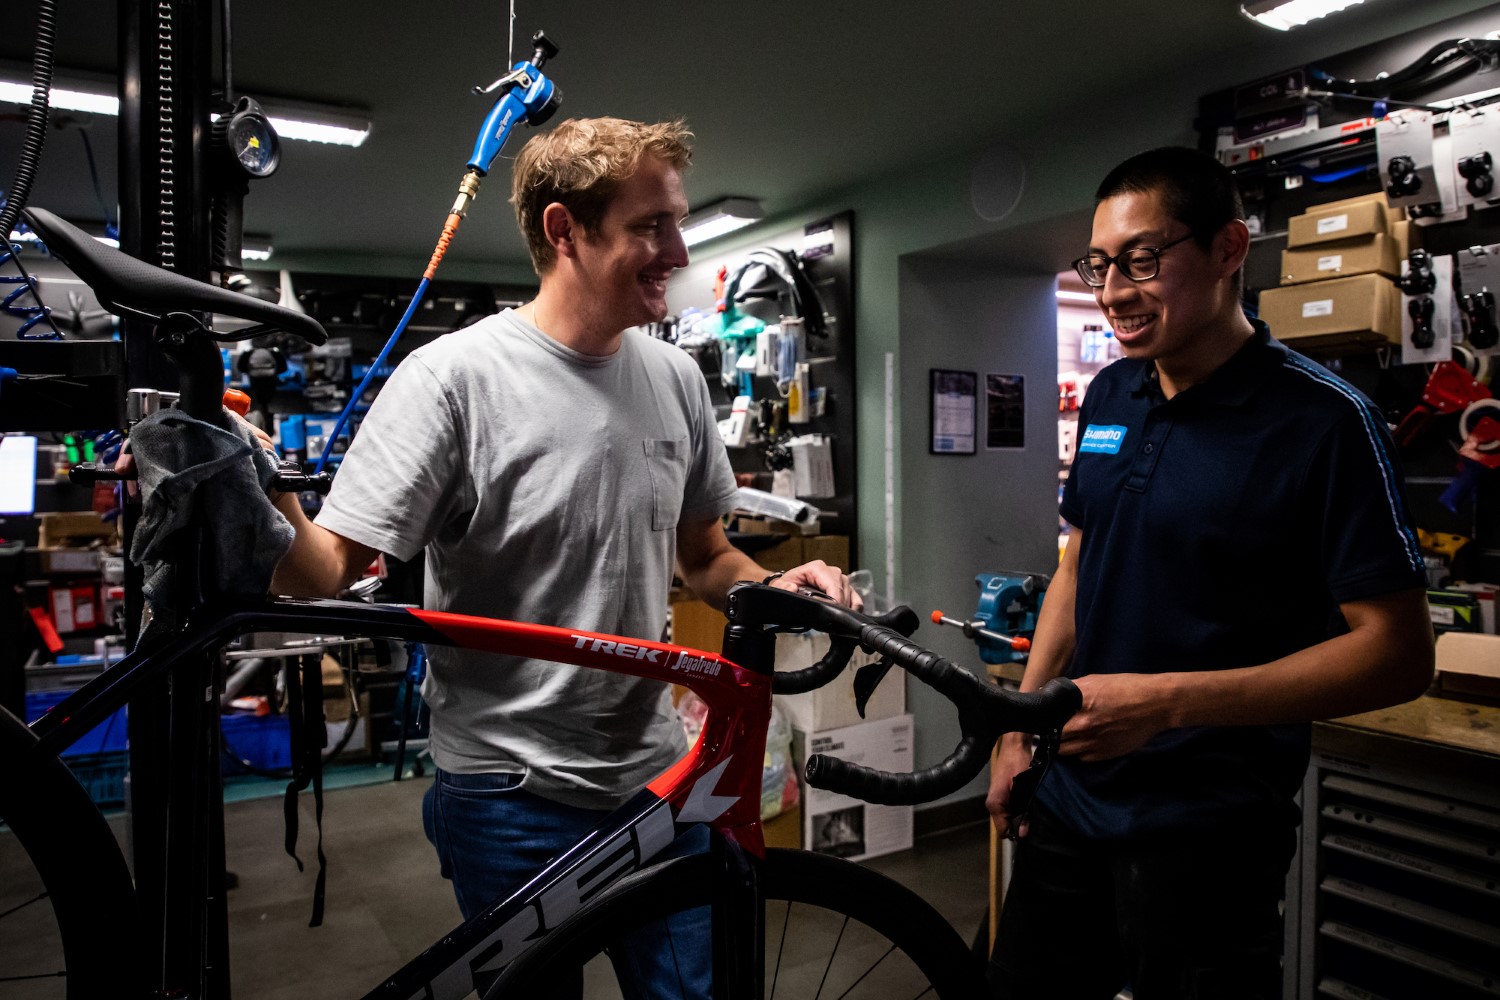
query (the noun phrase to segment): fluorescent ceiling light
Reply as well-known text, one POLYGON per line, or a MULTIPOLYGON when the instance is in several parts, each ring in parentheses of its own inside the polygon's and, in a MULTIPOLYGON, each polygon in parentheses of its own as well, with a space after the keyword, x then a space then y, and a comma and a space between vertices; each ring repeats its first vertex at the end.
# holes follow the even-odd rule
MULTIPOLYGON (((259 102, 281 138, 357 147, 363 143, 370 133, 372 125, 368 115, 356 110, 293 101, 273 99, 259 102)), ((54 109, 119 116, 119 99, 107 78, 88 81, 55 82, 49 92, 49 106, 54 109)), ((11 66, 0 67, 0 102, 28 106, 32 103, 33 87, 28 73, 11 66)))
POLYGON ((360 110, 271 98, 258 100, 279 135, 284 138, 356 147, 360 146, 370 134, 372 126, 368 113, 360 110))
MULTIPOLYGON (((49 106, 56 110, 66 110, 117 116, 119 112, 119 101, 115 95, 87 91, 63 87, 53 86, 49 91, 49 106)), ((0 102, 29 106, 32 102, 33 84, 0 79, 0 102)))
POLYGON ((726 198, 691 213, 684 219, 681 229, 685 244, 690 247, 740 229, 762 218, 764 213, 758 200, 746 198, 732 197, 726 198))
POLYGON ((362 129, 291 119, 269 114, 267 115, 280 138, 317 142, 354 147, 361 146, 370 133, 368 125, 362 129))
MULTIPOLYGON (((13 231, 10 238, 12 242, 27 243, 41 243, 40 239, 35 232, 29 230, 24 232, 13 231)), ((99 235, 93 235, 95 240, 113 248, 119 249, 119 241, 110 237, 99 235)))
POLYGON ((1061 301, 1078 302, 1085 302, 1091 305, 1097 304, 1094 294, 1089 293, 1060 289, 1056 291, 1056 298, 1061 301))
MULTIPOLYGON (((241 249, 242 260, 267 261, 273 253, 273 246, 264 236, 257 240, 245 243, 241 249)), ((22 243, 41 243, 40 239, 36 233, 28 229, 24 232, 11 232, 11 241, 22 243)), ((119 249, 119 241, 111 237, 93 234, 92 238, 108 246, 119 249)))
POLYGON ((1365 0, 1252 0, 1241 5, 1242 13, 1265 26, 1284 31, 1303 25, 1311 21, 1363 2, 1365 0))

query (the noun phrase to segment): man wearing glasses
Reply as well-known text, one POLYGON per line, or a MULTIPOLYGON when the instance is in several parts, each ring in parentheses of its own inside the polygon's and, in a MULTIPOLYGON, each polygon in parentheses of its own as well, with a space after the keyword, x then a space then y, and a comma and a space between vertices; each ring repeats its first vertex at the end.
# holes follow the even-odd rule
POLYGON ((998 997, 1109 999, 1129 983, 1137 999, 1279 997, 1281 926, 1278 910, 1299 816, 1293 801, 1307 767, 1311 720, 1375 709, 1420 695, 1430 681, 1434 661, 1423 571, 1384 420, 1368 399, 1323 368, 1284 347, 1241 309, 1242 267, 1251 244, 1232 176, 1214 158, 1193 150, 1170 148, 1139 154, 1115 169, 1098 188, 1090 251, 1074 263, 1115 332, 1125 357, 1096 376, 1081 408, 1079 445, 1061 509, 1074 530, 1044 606, 1022 688, 1030 691, 1058 674, 1077 680, 1084 706, 1062 732, 1061 754, 1026 821, 1007 814, 1012 780, 1030 760, 1023 737, 1003 739, 987 802, 999 832, 1021 837, 990 973, 998 997))

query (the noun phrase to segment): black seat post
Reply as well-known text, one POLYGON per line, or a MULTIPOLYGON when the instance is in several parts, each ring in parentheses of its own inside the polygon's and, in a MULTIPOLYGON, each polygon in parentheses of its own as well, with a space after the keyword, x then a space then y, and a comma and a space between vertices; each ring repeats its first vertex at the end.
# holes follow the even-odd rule
POLYGON ((196 317, 185 314, 171 314, 164 319, 155 336, 158 344, 179 369, 180 398, 178 408, 197 419, 217 425, 223 425, 224 368, 219 347, 196 317))

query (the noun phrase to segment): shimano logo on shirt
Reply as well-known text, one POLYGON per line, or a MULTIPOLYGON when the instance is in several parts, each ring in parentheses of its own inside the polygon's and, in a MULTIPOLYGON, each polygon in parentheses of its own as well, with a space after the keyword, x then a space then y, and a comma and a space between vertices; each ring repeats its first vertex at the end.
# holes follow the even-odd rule
POLYGON ((1127 428, 1119 425, 1088 425, 1076 450, 1081 453, 1118 454, 1126 434, 1127 428))

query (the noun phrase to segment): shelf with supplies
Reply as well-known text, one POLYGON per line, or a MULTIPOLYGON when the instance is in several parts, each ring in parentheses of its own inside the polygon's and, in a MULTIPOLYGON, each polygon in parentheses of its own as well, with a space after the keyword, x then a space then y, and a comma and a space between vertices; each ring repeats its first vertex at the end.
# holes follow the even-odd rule
POLYGON ((847 212, 769 233, 750 246, 727 252, 695 251, 692 265, 672 277, 668 295, 672 316, 651 331, 690 352, 704 374, 730 460, 743 485, 794 495, 819 508, 823 531, 852 537, 857 532, 855 350, 852 213, 847 212))

